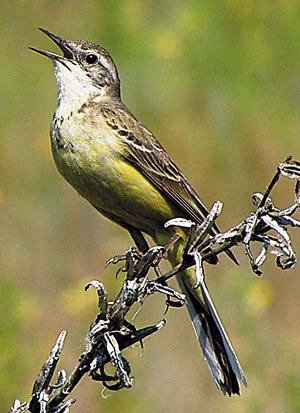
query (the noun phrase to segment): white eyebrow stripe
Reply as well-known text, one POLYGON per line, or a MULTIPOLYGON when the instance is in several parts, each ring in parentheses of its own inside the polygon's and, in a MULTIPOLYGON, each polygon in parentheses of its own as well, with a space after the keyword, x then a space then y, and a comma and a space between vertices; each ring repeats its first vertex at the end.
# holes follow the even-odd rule
POLYGON ((116 81, 116 76, 114 70, 112 70, 111 66, 107 60, 101 55, 98 55, 99 61, 102 66, 108 71, 114 81, 116 81))

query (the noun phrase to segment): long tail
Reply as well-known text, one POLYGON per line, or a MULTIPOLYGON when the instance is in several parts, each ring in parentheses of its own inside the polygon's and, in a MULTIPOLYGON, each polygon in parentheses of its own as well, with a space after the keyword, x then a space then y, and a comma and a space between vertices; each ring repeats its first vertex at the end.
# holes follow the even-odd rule
POLYGON ((188 310, 191 318, 196 335, 200 343, 206 361, 217 386, 225 394, 231 395, 234 394, 240 394, 240 390, 239 381, 247 387, 247 382, 239 362, 210 297, 204 281, 201 286, 196 290, 189 287, 186 276, 186 272, 195 270, 191 268, 178 276, 178 282, 182 291, 186 296, 188 310))

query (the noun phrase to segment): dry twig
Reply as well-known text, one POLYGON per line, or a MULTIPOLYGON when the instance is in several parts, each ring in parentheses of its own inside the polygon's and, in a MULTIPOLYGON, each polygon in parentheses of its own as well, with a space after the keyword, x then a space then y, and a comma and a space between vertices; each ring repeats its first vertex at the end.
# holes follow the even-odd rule
MULTIPOLYGON (((103 284, 96 280, 90 282, 85 288, 94 287, 98 294, 99 313, 91 327, 86 339, 86 350, 80 357, 79 364, 68 378, 65 370, 60 370, 55 385, 51 383, 63 346, 66 335, 65 330, 60 334, 48 358, 44 364, 35 382, 30 403, 21 403, 17 398, 10 413, 21 413, 27 411, 34 413, 67 413, 76 399, 66 400, 84 375, 88 374, 92 380, 100 381, 107 388, 114 391, 131 387, 133 383, 129 361, 123 355, 122 351, 138 342, 143 346, 143 339, 157 331, 165 324, 165 319, 154 325, 139 330, 124 318, 135 303, 142 303, 150 294, 159 293, 167 296, 166 305, 176 307, 184 305, 186 296, 167 286, 167 281, 176 274, 192 265, 196 265, 197 286, 201 285, 205 296, 205 290, 203 262, 207 261, 234 246, 244 245, 253 271, 258 275, 262 274, 260 267, 265 262, 268 253, 276 256, 276 263, 279 268, 286 269, 294 267, 296 263, 296 257, 288 231, 288 227, 300 227, 300 222, 292 217, 300 205, 299 189, 300 185, 300 163, 289 158, 278 166, 276 173, 264 194, 256 193, 252 197, 256 208, 246 219, 226 232, 211 236, 209 232, 221 212, 222 206, 221 202, 216 202, 204 222, 200 225, 182 218, 170 220, 166 225, 182 226, 190 229, 189 239, 180 265, 161 275, 158 267, 161 260, 165 259, 169 248, 178 240, 175 236, 166 246, 153 246, 144 254, 135 248, 131 248, 126 254, 114 257, 106 264, 125 262, 124 266, 117 270, 127 273, 120 292, 113 302, 108 302, 108 296, 103 284), (281 210, 273 205, 270 194, 281 175, 296 181, 294 203, 289 207, 281 210), (257 257, 253 257, 252 248, 253 243, 262 245, 257 257), (115 367, 114 375, 107 374, 105 368, 108 363, 115 367), (159 276, 155 279, 149 278, 149 271, 153 267, 159 276)), ((207 297, 207 306, 212 305, 207 297)))

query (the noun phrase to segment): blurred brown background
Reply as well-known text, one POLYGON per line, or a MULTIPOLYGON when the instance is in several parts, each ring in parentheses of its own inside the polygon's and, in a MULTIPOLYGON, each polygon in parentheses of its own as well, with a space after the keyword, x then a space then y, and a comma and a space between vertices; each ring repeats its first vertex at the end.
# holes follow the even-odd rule
MULTIPOLYGON (((0 269, 1 275, 0 298, 0 409, 7 412, 15 397, 28 401, 35 376, 60 331, 66 328, 69 333, 60 367, 70 372, 84 348, 83 339, 96 311, 96 293, 83 291, 84 283, 95 277, 104 282, 111 294, 115 294, 121 283, 114 276, 116 268, 103 269, 106 259, 127 249, 132 243, 127 233, 99 216, 58 174, 51 157, 49 141, 49 124, 56 105, 56 86, 50 62, 28 50, 27 45, 57 51, 56 47, 36 28, 40 26, 66 38, 93 40, 109 50, 117 63, 123 84, 123 98, 136 115, 152 130, 183 170, 209 207, 216 198, 224 201, 224 211, 220 219, 220 227, 227 228, 243 219, 252 208, 251 196, 254 191, 264 191, 280 161, 290 154, 299 159, 300 45, 300 8, 297 0, 260 1, 248 0, 173 1, 128 0, 118 1, 39 0, 15 1, 2 0, 0 15, 1 92, 0 209, 0 269)), ((185 310, 171 309, 167 316, 168 322, 162 331, 146 342, 143 358, 138 347, 127 351, 136 380, 134 388, 120 392, 107 399, 100 398, 101 386, 85 377, 74 394, 78 400, 71 412, 266 412, 300 412, 300 333, 299 266, 288 272, 278 270, 270 256, 262 280, 251 273, 244 251, 241 247, 236 252, 241 262, 239 269, 224 257, 217 268, 207 268, 207 279, 210 290, 248 378, 249 388, 243 390, 242 397, 224 398, 215 386, 201 354, 185 310)), ((163 316, 163 298, 153 298, 148 300, 137 322, 139 326, 159 321, 163 316)), ((274 200, 282 207, 293 202, 292 183, 282 180, 274 193, 274 200)), ((299 231, 293 231, 294 245, 299 252, 299 231)))

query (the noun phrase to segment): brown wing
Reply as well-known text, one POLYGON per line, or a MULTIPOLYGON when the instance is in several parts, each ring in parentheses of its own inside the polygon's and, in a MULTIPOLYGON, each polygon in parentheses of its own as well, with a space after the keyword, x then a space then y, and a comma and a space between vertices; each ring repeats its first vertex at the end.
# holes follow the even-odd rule
POLYGON ((178 208, 182 211, 185 217, 197 222, 201 223, 208 213, 206 208, 199 198, 197 194, 188 181, 154 136, 143 124, 139 122, 129 110, 124 106, 116 106, 113 108, 103 107, 101 111, 107 123, 123 141, 125 150, 123 157, 132 164, 156 187, 165 195, 175 203, 178 208))
MULTIPOLYGON (((116 104, 114 108, 102 106, 101 112, 107 123, 123 141, 125 150, 123 155, 125 159, 133 165, 156 187, 165 195, 175 203, 179 209, 183 212, 184 216, 200 224, 207 215, 208 211, 191 185, 154 136, 144 125, 137 120, 127 107, 121 104, 116 104)), ((238 265, 238 262, 231 250, 226 250, 226 254, 238 265)), ((212 230, 212 234, 216 234, 220 232, 215 224, 212 230)))

